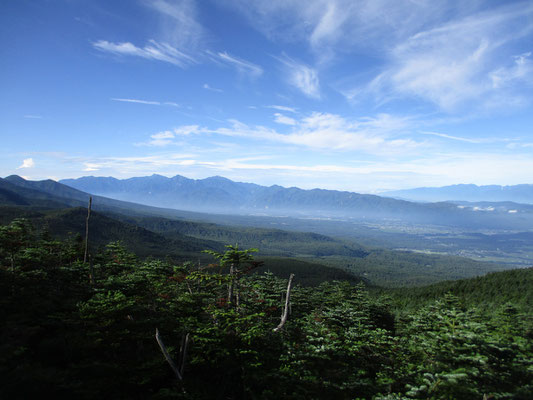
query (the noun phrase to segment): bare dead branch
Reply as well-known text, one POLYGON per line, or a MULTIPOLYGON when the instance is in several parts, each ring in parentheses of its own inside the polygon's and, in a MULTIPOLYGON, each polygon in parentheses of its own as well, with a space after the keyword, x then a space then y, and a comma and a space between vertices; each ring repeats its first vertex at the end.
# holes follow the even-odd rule
POLYGON ((285 298, 285 305, 282 314, 280 323, 277 327, 273 329, 273 332, 276 332, 282 329, 288 318, 290 307, 290 294, 292 286, 292 281, 294 277, 294 273, 293 275, 292 272, 289 278, 287 290, 285 298))
MULTIPOLYGON (((177 379, 182 382, 183 378, 182 373, 180 373, 180 371, 170 356, 160 336, 159 331, 156 327, 156 332, 155 337, 160 348, 167 362, 168 363, 175 374, 177 379)), ((183 370, 183 365, 182 368, 183 370)))

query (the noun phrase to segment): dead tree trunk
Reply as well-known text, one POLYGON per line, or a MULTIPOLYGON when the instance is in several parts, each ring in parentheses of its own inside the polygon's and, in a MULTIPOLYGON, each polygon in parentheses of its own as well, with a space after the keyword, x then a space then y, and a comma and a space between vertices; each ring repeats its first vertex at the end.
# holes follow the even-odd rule
POLYGON ((180 348, 179 369, 181 375, 183 378, 184 372, 184 368, 186 360, 189 341, 189 333, 188 333, 184 335, 182 339, 182 343, 180 348))
POLYGON ((230 278, 228 286, 228 304, 233 302, 234 286, 234 281, 235 269, 234 264, 231 264, 230 267, 230 274, 229 272, 230 278))
POLYGON ((158 329, 156 327, 156 332, 155 337, 158 344, 167 362, 176 376, 177 380, 181 382, 183 379, 183 372, 186 359, 187 349, 189 341, 189 334, 187 333, 183 338, 180 350, 179 358, 179 364, 177 367, 169 354, 160 336, 158 329))
POLYGON ((284 310, 283 308, 280 324, 277 327, 273 329, 273 332, 276 332, 282 329, 288 318, 290 307, 290 296, 294 274, 290 274, 286 295, 285 302, 284 310))
POLYGON ((89 258, 89 276, 90 284, 94 286, 94 274, 92 262, 88 253, 88 249, 89 227, 89 220, 91 212, 92 201, 92 197, 90 197, 89 200, 88 207, 88 211, 86 219, 85 240, 84 262, 85 263, 87 262, 87 258, 89 258))
POLYGON ((89 200, 88 207, 88 211, 86 219, 85 239, 85 246, 84 259, 84 263, 87 262, 88 250, 88 246, 89 226, 89 220, 91 212, 92 201, 92 197, 90 197, 89 200))

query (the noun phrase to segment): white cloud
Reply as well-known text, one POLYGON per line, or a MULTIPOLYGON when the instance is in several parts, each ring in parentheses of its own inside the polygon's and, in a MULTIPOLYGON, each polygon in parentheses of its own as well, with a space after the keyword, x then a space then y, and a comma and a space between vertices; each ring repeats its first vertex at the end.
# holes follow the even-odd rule
POLYGON ((287 112, 296 113, 297 112, 295 108, 285 106, 277 105, 270 105, 264 107, 274 109, 281 111, 285 111, 287 112))
POLYGON ((113 43, 105 40, 101 40, 93 43, 93 47, 100 51, 125 56, 133 56, 170 63, 179 67, 184 68, 189 65, 197 62, 193 57, 182 52, 167 43, 160 43, 154 40, 150 40, 146 46, 140 48, 129 42, 113 43))
POLYGON ((168 130, 156 133, 150 136, 150 140, 146 143, 138 143, 137 146, 148 146, 163 147, 176 144, 174 139, 179 136, 185 136, 203 133, 208 132, 205 128, 201 128, 197 125, 189 125, 176 128, 172 130, 168 130))
POLYGON ((288 83, 295 87, 307 96, 311 98, 320 99, 320 85, 317 70, 306 65, 299 63, 292 59, 286 56, 277 59, 283 63, 286 68, 287 78, 288 83))
POLYGON ((24 115, 24 118, 29 119, 42 119, 42 116, 38 115, 24 115))
POLYGON ((157 146, 163 146, 174 144, 174 138, 201 134, 219 135, 254 140, 269 141, 280 144, 305 147, 320 151, 330 151, 335 150, 342 151, 357 150, 373 154, 409 153, 423 144, 408 138, 401 138, 397 136, 410 124, 407 118, 400 118, 385 114, 380 114, 375 117, 362 118, 358 120, 348 120, 338 115, 315 112, 298 120, 280 115, 278 122, 292 126, 290 132, 284 133, 262 126, 250 126, 237 120, 229 120, 231 126, 211 129, 194 125, 179 127, 171 131, 165 131, 152 135, 148 145, 157 146))
POLYGON ((114 101, 132 103, 150 105, 165 106, 169 106, 178 108, 182 108, 181 107, 178 103, 172 102, 168 102, 152 101, 136 99, 118 98, 111 98, 112 101, 114 101))
POLYGON ((222 92, 224 91, 221 89, 212 87, 206 83, 204 83, 202 87, 207 90, 208 90, 221 93, 222 92))
POLYGON ((289 125, 296 125, 297 123, 295 119, 288 117, 280 113, 276 113, 274 114, 275 118, 275 122, 282 124, 289 125))
MULTIPOLYGON (((219 52, 214 55, 216 57, 216 61, 221 61, 237 69, 241 73, 249 75, 255 78, 263 74, 263 70, 260 66, 228 54, 227 52, 219 52)), ((214 54, 209 52, 207 53, 212 55, 214 54)))
POLYGON ((86 172, 98 171, 101 167, 100 165, 95 163, 91 163, 87 162, 88 163, 84 163, 85 168, 82 170, 86 172))
POLYGON ((523 104, 520 93, 501 92, 509 83, 531 78, 532 66, 527 53, 515 57, 508 55, 512 45, 532 31, 533 25, 527 23, 525 15, 533 16, 533 6, 524 3, 496 8, 489 11, 475 13, 451 22, 441 22, 424 31, 420 31, 406 39, 397 41, 388 52, 383 55, 389 59, 383 71, 370 84, 346 91, 348 97, 372 94, 381 102, 399 98, 411 97, 432 103, 442 110, 449 112, 460 111, 467 102, 479 109, 488 108, 492 109, 523 104))
POLYGON ((23 162, 17 169, 30 168, 34 167, 35 165, 35 163, 33 159, 31 158, 26 158, 28 159, 24 159, 23 162))
POLYGON ((524 80, 530 83, 533 82, 533 63, 530 58, 532 52, 528 52, 514 57, 514 64, 509 67, 501 67, 491 73, 490 77, 492 81, 493 88, 497 89, 505 86, 514 81, 524 80))
POLYGON ((162 104, 158 101, 151 101, 135 99, 114 98, 111 98, 111 100, 121 102, 136 103, 140 104, 155 105, 160 105, 162 104))

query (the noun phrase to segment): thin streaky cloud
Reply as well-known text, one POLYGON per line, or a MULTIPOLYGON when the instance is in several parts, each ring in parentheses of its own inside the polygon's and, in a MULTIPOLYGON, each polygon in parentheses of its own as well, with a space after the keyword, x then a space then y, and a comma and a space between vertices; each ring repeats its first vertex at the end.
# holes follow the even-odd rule
POLYGON ((155 105, 160 105, 162 104, 158 101, 151 101, 135 99, 115 98, 111 98, 111 100, 121 102, 136 103, 140 104, 155 105))
POLYGON ((153 101, 137 99, 117 98, 111 98, 112 101, 131 103, 140 104, 150 105, 163 106, 168 106, 172 107, 181 108, 181 105, 175 102, 169 102, 167 101, 163 102, 159 101, 153 101))
POLYGON ((276 110, 289 112, 294 113, 295 113, 298 111, 294 108, 285 106, 277 105, 269 105, 264 107, 274 109, 276 110))
POLYGON ((29 119, 42 119, 43 117, 39 115, 24 115, 24 118, 29 119))
POLYGON ((212 87, 208 84, 206 83, 204 83, 202 87, 204 89, 212 91, 221 93, 224 90, 217 88, 212 87))
POLYGON ((516 141, 517 139, 502 137, 494 137, 490 138, 486 137, 482 138, 474 138, 476 139, 462 137, 431 131, 421 131, 418 133, 425 135, 435 136, 457 141, 465 142, 475 144, 479 144, 502 143, 506 143, 516 141))
POLYGON ((247 74, 253 77, 257 77, 263 74, 263 68, 257 65, 250 62, 231 55, 226 52, 217 52, 216 55, 218 59, 223 62, 236 68, 239 72, 247 74))
POLYGON ((483 142, 480 140, 466 138, 454 136, 446 134, 436 132, 426 131, 421 131, 420 133, 424 135, 427 135, 440 137, 453 140, 471 143, 478 144, 483 142))
POLYGON ((141 48, 129 42, 125 42, 115 43, 104 40, 102 40, 92 43, 93 47, 100 51, 123 56, 133 56, 170 63, 179 67, 184 68, 189 65, 197 62, 193 57, 184 53, 172 46, 166 43, 160 43, 154 40, 150 40, 147 45, 141 48))
POLYGON ((164 102, 163 105, 172 106, 172 107, 181 108, 180 104, 173 102, 164 102))

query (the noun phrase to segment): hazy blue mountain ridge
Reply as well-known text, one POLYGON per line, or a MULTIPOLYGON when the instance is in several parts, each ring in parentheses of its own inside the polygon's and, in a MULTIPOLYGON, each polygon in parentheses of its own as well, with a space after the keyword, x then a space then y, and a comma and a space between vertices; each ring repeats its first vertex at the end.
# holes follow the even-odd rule
POLYGON ((306 190, 294 187, 286 188, 276 185, 268 187, 249 183, 234 182, 226 178, 216 177, 196 180, 178 176, 167 178, 160 175, 118 180, 114 178, 86 177, 59 181, 74 188, 102 196, 154 206, 209 213, 278 215, 372 219, 391 219, 414 223, 493 228, 530 229, 533 215, 529 210, 521 210, 519 214, 511 215, 505 210, 488 209, 465 207, 447 202, 424 204, 373 195, 342 191, 318 189, 306 190))
POLYGON ((481 201, 490 202, 500 202, 509 201, 519 203, 533 204, 533 184, 524 184, 508 186, 493 185, 479 186, 472 184, 460 184, 451 186, 437 187, 423 187, 403 190, 383 192, 381 195, 409 200, 433 202, 438 201, 454 201, 452 200, 475 202, 481 201))

